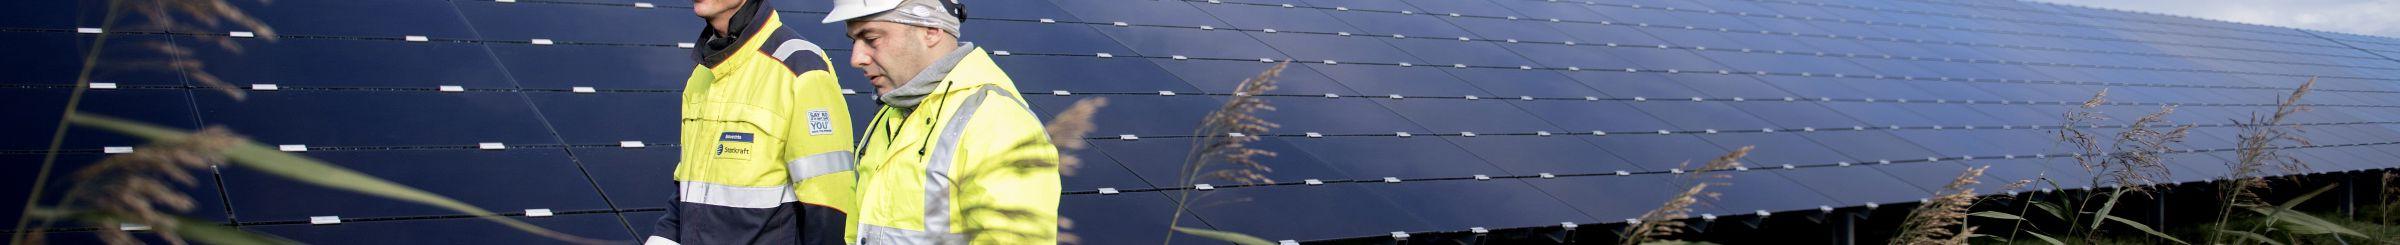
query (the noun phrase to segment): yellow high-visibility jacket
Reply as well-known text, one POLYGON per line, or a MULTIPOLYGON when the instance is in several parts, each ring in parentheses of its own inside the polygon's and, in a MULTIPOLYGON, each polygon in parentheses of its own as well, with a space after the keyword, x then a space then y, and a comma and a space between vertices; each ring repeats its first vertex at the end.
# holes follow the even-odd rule
POLYGON ((1050 142, 1043 125, 1019 96, 1013 82, 981 48, 961 47, 970 50, 940 82, 942 88, 925 96, 916 106, 906 108, 884 105, 868 128, 859 168, 860 224, 857 241, 872 244, 1056 244, 1057 210, 1061 192, 1057 150, 1050 142))
POLYGON ((844 244, 856 222, 848 214, 855 210, 853 134, 842 93, 823 50, 784 27, 773 10, 762 1, 751 1, 737 13, 728 38, 704 30, 694 57, 699 62, 688 80, 681 101, 681 157, 673 175, 679 191, 647 241, 654 244, 844 244))

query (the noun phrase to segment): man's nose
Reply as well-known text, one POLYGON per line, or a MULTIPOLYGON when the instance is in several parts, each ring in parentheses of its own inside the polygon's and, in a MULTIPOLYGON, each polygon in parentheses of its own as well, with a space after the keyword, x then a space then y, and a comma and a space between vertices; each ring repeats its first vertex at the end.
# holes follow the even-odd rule
POLYGON ((863 42, 852 45, 856 48, 851 49, 850 65, 856 68, 864 69, 871 65, 872 61, 868 52, 869 52, 863 42))

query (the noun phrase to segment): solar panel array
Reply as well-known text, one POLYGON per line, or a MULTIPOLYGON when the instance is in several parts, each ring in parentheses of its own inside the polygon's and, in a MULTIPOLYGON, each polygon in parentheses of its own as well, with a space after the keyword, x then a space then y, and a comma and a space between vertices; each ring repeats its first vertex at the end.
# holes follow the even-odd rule
MULTIPOLYGON (((1699 214, 1733 216, 1915 202, 1970 166, 1991 166, 1986 185, 2047 175, 2068 188, 2086 187, 2087 172, 2062 157, 2077 151, 2053 139, 2064 114, 2105 88, 2109 99, 2096 132, 2116 133, 2138 116, 2176 105, 2169 121, 2197 126, 2171 156, 2172 182, 2200 181, 2222 175, 2242 118, 2267 110, 2304 81, 2316 76, 2316 90, 2301 102, 2316 109, 2293 117, 2315 144, 2287 149, 2322 172, 2393 168, 2400 120, 2400 40, 2015 1, 1857 0, 972 0, 963 38, 992 50, 1040 115, 1051 115, 1078 99, 1108 98, 1089 149, 1071 152, 1087 162, 1066 180, 1061 211, 1087 245, 1161 241, 1176 206, 1170 196, 1187 190, 1202 193, 1179 224, 1301 241, 1411 233, 1618 223, 1654 208, 1671 195, 1676 172, 1739 147, 1758 147, 1699 214), (1212 179, 1206 191, 1176 183, 1199 118, 1231 96, 1235 83, 1279 62, 1291 62, 1262 116, 1282 126, 1251 146, 1279 154, 1264 160, 1277 184, 1247 185, 1212 179)), ((527 221, 576 235, 628 241, 643 236, 671 194, 678 91, 691 66, 689 43, 699 25, 684 3, 613 0, 486 0, 232 1, 273 27, 280 40, 238 37, 240 28, 181 31, 99 26, 101 0, 0 2, 0 42, 12 45, 0 99, 10 105, 0 147, 10 185, 0 195, 24 195, 91 43, 108 33, 95 80, 110 88, 86 91, 81 110, 184 128, 221 124, 253 139, 510 215, 551 214, 527 221), (135 65, 169 58, 142 46, 152 41, 192 46, 201 70, 250 92, 241 100, 202 86, 182 71, 135 65), (199 41, 233 35, 238 51, 199 41)), ((383 244, 539 242, 545 240, 447 210, 318 188, 229 164, 188 190, 200 204, 190 215, 302 241, 383 244)), ((773 0, 787 23, 835 54, 848 53, 839 26, 814 24, 830 6, 822 1, 773 0)), ((68 132, 58 176, 141 140, 79 127, 68 132)), ((852 112, 871 111, 872 91, 854 69, 841 68, 852 112)), ((68 181, 54 176, 53 195, 68 181)))

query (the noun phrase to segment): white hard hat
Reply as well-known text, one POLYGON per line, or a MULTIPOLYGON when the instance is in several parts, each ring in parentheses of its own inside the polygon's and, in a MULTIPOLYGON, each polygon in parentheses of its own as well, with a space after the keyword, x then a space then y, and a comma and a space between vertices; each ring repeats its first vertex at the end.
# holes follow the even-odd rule
POLYGON ((827 24, 841 22, 851 19, 863 17, 894 9, 904 1, 902 0, 835 0, 834 8, 831 11, 821 22, 827 24))

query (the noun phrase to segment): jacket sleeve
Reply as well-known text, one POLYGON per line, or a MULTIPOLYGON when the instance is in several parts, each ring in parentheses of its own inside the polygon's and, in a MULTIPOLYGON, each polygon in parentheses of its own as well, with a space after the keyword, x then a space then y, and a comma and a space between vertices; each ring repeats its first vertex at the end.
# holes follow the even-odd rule
MULTIPOLYGON (((793 86, 789 100, 785 132, 789 135, 785 140, 780 158, 786 161, 793 183, 803 185, 811 185, 817 183, 813 179, 824 177, 833 177, 853 171, 855 167, 856 155, 851 153, 853 131, 847 106, 832 70, 822 68, 830 61, 806 51, 807 55, 794 54, 788 59, 808 59, 807 63, 817 64, 814 70, 796 70, 796 76, 789 78, 793 86)), ((853 179, 841 177, 842 193, 848 193, 848 184, 853 179)), ((803 202, 810 202, 808 195, 802 195, 803 202)), ((800 61, 786 61, 787 65, 800 61)), ((803 194, 808 192, 804 187, 803 194)))
POLYGON ((1057 210, 1061 189, 1057 152, 1041 122, 1014 95, 987 97, 977 110, 985 112, 974 115, 962 138, 963 166, 954 166, 961 174, 954 177, 960 231, 972 232, 973 244, 1055 244, 1057 236, 1057 210))
POLYGON ((644 245, 679 245, 679 242, 675 239, 679 238, 680 224, 678 216, 679 210, 677 196, 670 196, 663 215, 656 221, 649 237, 645 238, 644 245))
POLYGON ((792 72, 785 84, 790 84, 787 106, 786 135, 780 159, 786 162, 786 169, 799 201, 800 240, 805 244, 845 244, 853 234, 856 220, 849 213, 856 210, 855 175, 856 155, 851 152, 853 131, 847 106, 830 62, 816 46, 798 38, 788 30, 778 30, 775 40, 785 43, 777 49, 799 48, 804 50, 778 50, 784 68, 792 72))

